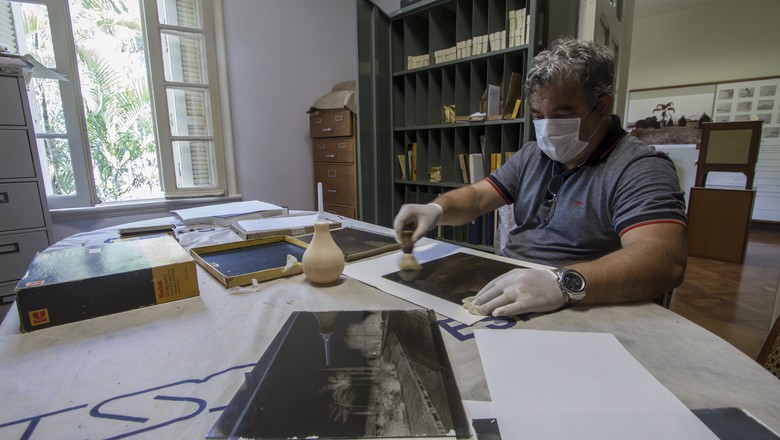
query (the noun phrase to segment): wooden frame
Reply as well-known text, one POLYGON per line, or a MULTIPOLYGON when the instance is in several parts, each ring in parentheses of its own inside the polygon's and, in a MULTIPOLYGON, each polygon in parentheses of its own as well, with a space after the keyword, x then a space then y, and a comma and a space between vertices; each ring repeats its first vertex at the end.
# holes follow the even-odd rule
POLYGON ((302 255, 309 244, 288 236, 274 236, 258 239, 192 248, 189 253, 200 265, 227 288, 252 284, 252 279, 261 282, 302 273, 302 255), (293 264, 289 264, 289 255, 287 255, 287 265, 279 259, 278 250, 272 249, 277 246, 286 244, 295 251, 297 259, 293 264), (216 263, 212 257, 216 255, 230 253, 229 266, 216 263), (245 251, 253 251, 254 255, 247 255, 245 251))
POLYGON ((755 175, 755 169, 758 158, 761 136, 762 121, 756 121, 703 123, 703 129, 696 174, 696 186, 705 187, 707 175, 710 171, 740 172, 746 175, 745 189, 752 189, 755 175))

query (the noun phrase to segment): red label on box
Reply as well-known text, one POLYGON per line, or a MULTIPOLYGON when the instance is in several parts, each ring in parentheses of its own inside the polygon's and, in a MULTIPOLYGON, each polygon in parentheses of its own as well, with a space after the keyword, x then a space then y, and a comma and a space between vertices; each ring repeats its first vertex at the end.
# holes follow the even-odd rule
POLYGON ((30 322, 32 326, 47 324, 50 322, 48 310, 47 308, 31 311, 29 313, 30 322))

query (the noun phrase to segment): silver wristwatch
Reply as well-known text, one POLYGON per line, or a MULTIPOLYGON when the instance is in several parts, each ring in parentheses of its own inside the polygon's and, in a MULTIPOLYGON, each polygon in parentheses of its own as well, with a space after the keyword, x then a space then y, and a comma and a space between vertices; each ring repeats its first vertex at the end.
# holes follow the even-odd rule
POLYGON ((562 292, 567 305, 578 302, 586 296, 586 281, 582 274, 575 270, 571 269, 557 269, 553 271, 557 276, 558 284, 562 292))

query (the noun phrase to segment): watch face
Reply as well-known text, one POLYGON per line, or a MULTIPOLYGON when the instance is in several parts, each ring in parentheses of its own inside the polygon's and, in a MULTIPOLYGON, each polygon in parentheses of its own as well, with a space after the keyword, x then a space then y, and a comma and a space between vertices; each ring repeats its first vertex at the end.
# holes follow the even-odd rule
POLYGON ((585 282, 582 276, 575 272, 567 272, 563 274, 562 281, 563 286, 568 290, 572 292, 580 292, 584 290, 585 286, 585 282))

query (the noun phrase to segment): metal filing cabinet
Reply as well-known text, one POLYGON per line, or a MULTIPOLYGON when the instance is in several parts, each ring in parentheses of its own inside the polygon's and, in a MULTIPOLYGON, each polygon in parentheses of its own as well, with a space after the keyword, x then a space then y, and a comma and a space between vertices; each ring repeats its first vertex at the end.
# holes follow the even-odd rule
POLYGON ((321 182, 323 187, 323 207, 325 211, 357 220, 358 210, 358 201, 357 178, 355 159, 355 115, 347 109, 316 110, 310 114, 310 132, 313 139, 314 185, 315 200, 317 200, 317 182, 321 182))
POLYGON ((18 60, 0 58, 0 113, 0 321, 4 317, 14 298, 13 293, 17 282, 22 277, 35 254, 49 246, 51 237, 51 223, 36 145, 36 141, 25 84, 18 60))

